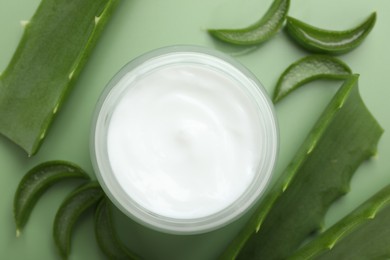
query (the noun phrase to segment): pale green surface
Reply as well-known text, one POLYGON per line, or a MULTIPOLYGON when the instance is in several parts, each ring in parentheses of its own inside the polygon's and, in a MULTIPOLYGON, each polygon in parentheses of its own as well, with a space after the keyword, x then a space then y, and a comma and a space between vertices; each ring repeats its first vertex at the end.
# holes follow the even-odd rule
MULTIPOLYGON (((89 158, 89 135, 92 113, 96 100, 107 82, 122 66, 133 58, 151 49, 174 44, 194 44, 220 49, 230 53, 256 74, 271 94, 280 74, 288 65, 307 54, 289 40, 284 32, 249 53, 220 44, 210 38, 206 32, 207 28, 243 27, 255 21, 267 10, 272 0, 200 0, 196 1, 182 0, 122 0, 117 12, 105 30, 79 80, 59 114, 38 154, 29 160, 23 151, 4 137, 0 137, 0 243, 0 259, 60 259, 54 247, 52 236, 52 225, 55 213, 61 201, 71 189, 71 185, 57 186, 46 194, 38 203, 21 237, 16 240, 12 212, 13 196, 18 183, 26 171, 39 162, 56 159, 69 160, 79 164, 92 175, 92 168, 89 158)), ((376 158, 360 167, 352 182, 351 192, 332 208, 326 219, 327 226, 334 222, 361 203, 390 181, 390 105, 389 101, 390 93, 390 0, 294 0, 291 4, 289 15, 319 27, 333 29, 347 29, 359 23, 373 11, 377 11, 378 19, 373 30, 362 45, 352 52, 338 57, 348 64, 355 73, 360 73, 360 90, 365 103, 385 130, 376 158)), ((121 235, 132 248, 147 259, 213 259, 238 229, 242 221, 220 231, 203 235, 184 237, 161 234, 144 228, 129 220, 121 214, 117 214, 118 225, 121 229, 121 235)), ((279 104, 276 110, 279 118, 281 139, 280 154, 275 176, 285 167, 337 87, 336 83, 318 82, 302 88, 279 104)), ((39 0, 0 0, 0 71, 4 70, 10 59, 22 34, 22 28, 18 21, 30 19, 38 4, 39 0)), ((104 259, 96 245, 91 217, 83 218, 75 233, 70 259, 104 259)))

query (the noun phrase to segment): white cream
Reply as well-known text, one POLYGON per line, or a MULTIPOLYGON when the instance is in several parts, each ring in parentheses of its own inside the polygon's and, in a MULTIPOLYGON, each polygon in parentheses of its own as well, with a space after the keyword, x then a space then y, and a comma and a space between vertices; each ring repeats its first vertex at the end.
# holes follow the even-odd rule
POLYGON ((181 64, 156 69, 135 82, 131 82, 113 112, 108 131, 108 154, 113 173, 126 193, 140 205, 153 213, 172 218, 197 218, 211 215, 225 208, 242 195, 252 181, 257 170, 261 153, 261 126, 256 103, 238 83, 220 72, 192 64, 181 64))
POLYGON ((177 234, 190 234, 206 232, 225 225, 240 216, 253 205, 263 192, 269 180, 275 163, 278 143, 277 127, 271 103, 265 91, 255 77, 238 63, 218 52, 186 46, 180 47, 175 46, 146 54, 128 64, 111 80, 97 105, 91 150, 93 163, 99 182, 111 200, 126 214, 141 223, 156 229, 177 234))

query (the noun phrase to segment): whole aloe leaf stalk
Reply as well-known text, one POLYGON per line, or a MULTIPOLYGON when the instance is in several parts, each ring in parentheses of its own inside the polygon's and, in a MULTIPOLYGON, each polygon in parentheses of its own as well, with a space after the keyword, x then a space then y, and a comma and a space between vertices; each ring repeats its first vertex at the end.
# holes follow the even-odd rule
POLYGON ((84 65, 86 60, 103 28, 111 14, 118 0, 43 0, 31 20, 25 24, 25 31, 17 49, 8 66, 0 77, 0 133, 7 137, 22 148, 30 155, 35 154, 46 135, 47 130, 71 86, 75 81, 84 65))
POLYGON ((222 254, 220 259, 284 259, 293 253, 310 234, 320 229, 325 214, 331 203, 347 192, 352 175, 360 164, 375 153, 377 144, 383 131, 365 106, 358 92, 358 75, 352 75, 343 85, 332 99, 292 161, 276 184, 268 193, 244 228, 234 239, 222 254))
POLYGON ((303 260, 308 259, 390 259, 390 185, 388 185, 348 215, 334 225, 315 239, 311 241, 293 255, 291 259, 303 260))

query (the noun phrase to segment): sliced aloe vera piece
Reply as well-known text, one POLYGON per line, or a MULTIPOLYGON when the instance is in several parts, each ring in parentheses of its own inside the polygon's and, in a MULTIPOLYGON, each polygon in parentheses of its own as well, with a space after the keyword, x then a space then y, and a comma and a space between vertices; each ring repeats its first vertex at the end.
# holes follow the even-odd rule
POLYGON ((274 92, 273 99, 274 104, 278 102, 290 93, 296 89, 309 82, 319 79, 345 79, 351 75, 351 69, 345 63, 338 59, 329 56, 321 55, 313 55, 302 58, 291 65, 283 72, 278 81, 274 92))
POLYGON ((384 188, 368 200, 355 210, 319 236, 307 244, 293 255, 290 259, 322 259, 326 260, 341 259, 352 259, 356 260, 371 259, 390 259, 390 185, 384 188))
POLYGON ((50 161, 48 162, 42 163, 33 168, 23 177, 18 186, 14 199, 14 216, 17 230, 16 233, 18 237, 21 231, 25 225, 35 205, 41 196, 52 186, 61 181, 68 180, 89 180, 89 175, 78 166, 72 163, 64 161, 50 161))
POLYGON ((80 0, 76 1, 62 0, 42 0, 32 19, 25 26, 25 31, 17 49, 8 66, 0 77, 0 133, 5 136, 24 149, 30 156, 36 153, 47 132, 48 128, 70 88, 74 83, 85 63, 96 41, 113 10, 117 0, 80 0))
POLYGON ((114 226, 112 216, 112 211, 110 203, 106 197, 100 201, 98 206, 96 210, 95 219, 95 232, 97 240, 99 246, 106 256, 110 259, 132 259, 130 260, 142 259, 134 253, 129 251, 121 242, 118 238, 114 226))
POLYGON ((315 27, 291 17, 287 17, 286 29, 290 36, 303 47, 310 51, 329 54, 342 54, 350 51, 359 46, 370 32, 374 26, 376 21, 376 13, 374 12, 362 23, 354 28, 347 30, 341 31, 327 30, 315 27))
POLYGON ((97 182, 90 182, 74 190, 63 202, 57 212, 56 215, 53 228, 53 234, 56 245, 62 257, 66 259, 69 254, 71 246, 71 236, 73 228, 76 222, 83 213, 88 209, 97 204, 104 194, 100 186, 97 182))
POLYGON ((251 218, 242 230, 231 242, 221 256, 221 259, 284 259, 295 251, 306 238, 310 234, 320 229, 326 211, 333 202, 348 191, 350 179, 359 165, 375 153, 378 141, 383 131, 365 106, 358 92, 358 75, 353 75, 347 79, 328 105, 289 165, 277 182, 267 194, 251 218))
POLYGON ((289 8, 290 0, 274 0, 272 4, 263 17, 257 22, 245 28, 239 29, 211 29, 207 31, 214 37, 222 41, 238 45, 250 45, 259 44, 269 39, 279 31, 283 24, 286 18, 289 8))

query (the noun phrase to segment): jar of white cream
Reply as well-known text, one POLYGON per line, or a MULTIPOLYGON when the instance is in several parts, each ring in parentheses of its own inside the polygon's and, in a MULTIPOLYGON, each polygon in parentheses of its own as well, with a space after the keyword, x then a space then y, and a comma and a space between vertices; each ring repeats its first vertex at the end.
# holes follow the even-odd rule
POLYGON ((207 232, 221 227, 235 220, 250 208, 262 195, 270 179, 276 159, 278 147, 278 129, 272 104, 264 88, 252 74, 235 60, 218 52, 199 47, 187 46, 176 46, 159 49, 148 53, 128 63, 119 72, 108 84, 99 101, 95 113, 91 146, 91 155, 98 180, 108 196, 117 207, 130 217, 142 224, 164 232, 178 234, 191 234, 207 232))

